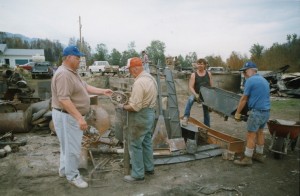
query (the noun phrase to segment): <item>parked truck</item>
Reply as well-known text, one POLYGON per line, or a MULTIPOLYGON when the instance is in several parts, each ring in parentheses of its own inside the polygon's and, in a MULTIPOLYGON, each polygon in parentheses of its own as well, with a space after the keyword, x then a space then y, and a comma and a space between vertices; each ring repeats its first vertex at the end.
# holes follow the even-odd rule
POLYGON ((106 73, 112 73, 114 75, 119 73, 119 66, 117 65, 108 65, 110 64, 106 61, 94 61, 94 63, 93 64, 89 66, 89 70, 91 74, 96 73, 101 73, 101 75, 104 75, 106 73))

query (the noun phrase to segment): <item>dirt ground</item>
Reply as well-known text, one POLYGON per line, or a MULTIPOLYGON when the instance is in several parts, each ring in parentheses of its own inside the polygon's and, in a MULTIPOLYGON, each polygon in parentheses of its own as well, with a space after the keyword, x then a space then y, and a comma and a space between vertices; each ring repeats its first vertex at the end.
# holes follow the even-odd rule
MULTIPOLYGON (((134 195, 138 196, 147 195, 181 196, 182 195, 228 195, 265 196, 269 195, 276 196, 295 196, 299 195, 299 148, 294 151, 289 150, 287 155, 281 160, 274 159, 272 154, 268 149, 271 139, 268 129, 266 127, 265 132, 266 139, 265 152, 267 156, 266 163, 261 163, 255 162, 251 167, 241 167, 234 165, 232 161, 227 160, 223 160, 221 156, 182 163, 158 166, 155 167, 155 175, 151 176, 145 176, 146 180, 144 184, 129 184, 123 181, 123 169, 119 163, 123 156, 117 155, 102 154, 97 157, 99 162, 105 158, 109 158, 115 161, 111 161, 106 172, 97 173, 89 183, 89 188, 85 189, 79 189, 69 184, 67 180, 58 176, 59 152, 59 144, 56 136, 51 136, 49 130, 33 130, 29 133, 15 135, 20 139, 27 139, 27 145, 21 147, 19 152, 13 153, 4 158, 0 159, 0 195, 95 195, 134 195)), ((236 122, 232 119, 225 120, 213 111, 211 114, 211 124, 212 128, 242 139, 245 139, 245 122, 236 122)), ((108 99, 101 99, 100 102, 102 107, 108 111, 112 118, 114 118, 113 106, 108 99)), ((194 104, 191 116, 202 122, 202 109, 200 105, 194 104)), ((298 120, 298 116, 291 116, 287 113, 275 114, 271 113, 271 117, 294 120, 298 120)), ((187 96, 178 97, 180 114, 183 113, 185 101, 187 96)), ((89 169, 81 172, 85 180, 89 180, 89 173, 92 169, 91 163, 89 163, 89 169)))

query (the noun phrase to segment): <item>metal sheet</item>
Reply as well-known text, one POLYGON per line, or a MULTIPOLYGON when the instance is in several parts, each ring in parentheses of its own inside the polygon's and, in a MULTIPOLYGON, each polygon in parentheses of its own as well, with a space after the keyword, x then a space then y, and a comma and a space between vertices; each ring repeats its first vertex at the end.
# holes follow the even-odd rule
MULTIPOLYGON (((206 87, 202 86, 200 89, 202 95, 204 100, 203 104, 209 107, 215 111, 228 117, 232 117, 233 118, 239 102, 241 95, 236 94, 225 90, 214 87, 206 87)), ((246 105, 241 113, 242 115, 247 116, 248 109, 247 105, 246 105)))
POLYGON ((167 114, 169 115, 169 120, 165 122, 169 123, 170 130, 168 132, 169 138, 173 139, 174 138, 180 138, 182 137, 181 130, 180 122, 179 118, 179 114, 177 98, 175 84, 173 78, 172 71, 166 68, 164 71, 166 78, 165 80, 167 89, 168 97, 167 96, 168 102, 167 114))
POLYGON ((194 154, 173 155, 169 156, 155 156, 154 160, 154 164, 157 165, 169 164, 178 163, 184 162, 197 160, 216 156, 221 155, 224 149, 220 149, 220 146, 213 144, 207 144, 209 145, 200 146, 197 148, 197 152, 194 154))

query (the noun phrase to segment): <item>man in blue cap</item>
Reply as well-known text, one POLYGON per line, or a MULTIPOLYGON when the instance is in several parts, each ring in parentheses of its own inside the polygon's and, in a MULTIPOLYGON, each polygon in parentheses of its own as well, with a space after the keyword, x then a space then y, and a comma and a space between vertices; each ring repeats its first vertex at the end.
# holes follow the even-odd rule
POLYGON ((60 144, 60 158, 59 177, 66 177, 69 182, 79 188, 85 188, 89 185, 81 177, 78 169, 80 160, 81 144, 83 133, 89 128, 84 117, 89 112, 90 106, 90 101, 89 94, 101 95, 103 94, 109 96, 112 94, 112 90, 97 88, 89 85, 84 81, 82 80, 77 72, 80 62, 80 57, 84 55, 84 54, 80 52, 76 46, 68 46, 63 51, 63 60, 62 65, 58 68, 53 77, 51 85, 52 97, 52 117, 54 125, 60 144))
POLYGON ((244 166, 248 165, 252 165, 252 159, 260 162, 264 162, 265 155, 263 155, 264 143, 265 143, 263 129, 267 122, 269 118, 270 114, 270 91, 269 84, 266 79, 261 76, 257 73, 257 65, 250 61, 244 64, 243 68, 240 69, 243 73, 246 80, 245 85, 244 92, 239 102, 235 115, 235 119, 240 122, 241 116, 241 111, 247 103, 250 113, 247 122, 247 138, 245 150, 244 155, 246 155, 239 160, 235 160, 234 163, 238 165, 242 165, 244 166))

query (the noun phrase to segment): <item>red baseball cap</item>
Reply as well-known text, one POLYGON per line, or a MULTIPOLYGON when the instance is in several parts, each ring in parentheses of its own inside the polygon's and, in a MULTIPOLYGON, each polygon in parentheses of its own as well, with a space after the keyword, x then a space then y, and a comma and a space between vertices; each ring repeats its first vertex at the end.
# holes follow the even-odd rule
POLYGON ((142 60, 141 59, 137 57, 133 57, 133 58, 128 59, 126 68, 137 66, 142 66, 142 60))

